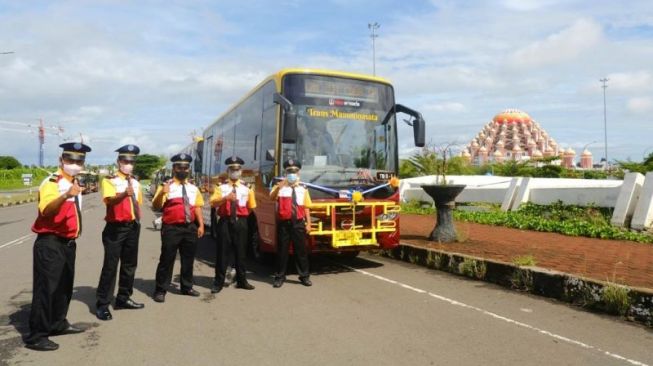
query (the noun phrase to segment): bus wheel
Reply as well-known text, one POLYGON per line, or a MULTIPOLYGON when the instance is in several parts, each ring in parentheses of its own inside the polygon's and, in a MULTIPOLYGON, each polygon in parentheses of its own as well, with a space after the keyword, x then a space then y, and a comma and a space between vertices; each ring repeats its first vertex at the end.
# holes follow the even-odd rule
POLYGON ((343 258, 353 258, 357 257, 360 253, 361 252, 357 250, 355 251, 344 251, 339 253, 339 256, 343 258))

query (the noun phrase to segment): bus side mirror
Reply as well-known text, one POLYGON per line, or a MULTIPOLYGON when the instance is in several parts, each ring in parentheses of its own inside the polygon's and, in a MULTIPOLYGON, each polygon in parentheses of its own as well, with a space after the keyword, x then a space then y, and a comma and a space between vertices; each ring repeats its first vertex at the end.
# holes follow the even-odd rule
POLYGON ((414 138, 415 146, 420 147, 424 147, 425 145, 425 122, 421 115, 414 121, 413 122, 414 138))
POLYGON ((284 111, 283 130, 282 143, 295 143, 297 139, 297 114, 295 109, 293 105, 289 100, 279 93, 274 93, 273 98, 273 102, 280 105, 284 111))
POLYGON ((425 122, 420 112, 414 110, 405 106, 400 104, 396 104, 395 109, 397 113, 404 113, 414 118, 413 122, 406 121, 407 124, 413 127, 414 133, 414 142, 417 147, 423 147, 425 144, 425 122))

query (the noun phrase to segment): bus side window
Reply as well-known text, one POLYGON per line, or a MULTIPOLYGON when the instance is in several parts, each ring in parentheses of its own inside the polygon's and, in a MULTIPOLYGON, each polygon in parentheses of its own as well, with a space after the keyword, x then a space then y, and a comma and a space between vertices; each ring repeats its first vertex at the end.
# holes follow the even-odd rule
POLYGON ((276 157, 277 127, 277 116, 279 108, 273 101, 273 94, 276 91, 274 81, 270 81, 261 89, 262 97, 262 123, 260 135, 260 147, 258 153, 258 158, 260 166, 261 181, 264 187, 269 188, 272 180, 275 176, 274 170, 276 157))

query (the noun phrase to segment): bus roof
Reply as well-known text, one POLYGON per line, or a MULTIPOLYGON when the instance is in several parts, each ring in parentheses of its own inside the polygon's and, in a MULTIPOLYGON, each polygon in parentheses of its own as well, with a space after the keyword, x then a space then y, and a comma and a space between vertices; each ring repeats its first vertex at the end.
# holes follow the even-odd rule
POLYGON ((353 73, 340 71, 322 69, 304 68, 286 68, 279 71, 267 79, 276 78, 279 82, 285 75, 292 74, 312 74, 330 76, 341 77, 362 80, 377 82, 387 84, 392 84, 388 80, 383 78, 364 74, 353 73))
POLYGON ((277 91, 280 91, 281 82, 284 76, 291 74, 304 74, 321 75, 338 77, 377 82, 389 85, 391 85, 389 80, 379 77, 367 75, 333 70, 309 68, 284 68, 266 78, 249 91, 243 97, 233 104, 217 118, 203 128, 206 129, 213 125, 223 117, 233 110, 265 84, 271 80, 276 81, 277 91))

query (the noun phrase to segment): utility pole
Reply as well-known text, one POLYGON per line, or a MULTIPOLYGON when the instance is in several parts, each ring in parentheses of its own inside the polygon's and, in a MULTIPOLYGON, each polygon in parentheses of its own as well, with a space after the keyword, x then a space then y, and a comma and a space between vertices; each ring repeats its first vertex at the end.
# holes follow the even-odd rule
POLYGON ((607 83, 610 79, 603 77, 605 78, 603 78, 599 80, 602 84, 604 101, 604 146, 605 152, 604 150, 606 164, 605 167, 607 171, 609 165, 608 152, 607 128, 607 120, 606 97, 606 93, 607 83))
POLYGON ((378 30, 380 26, 380 24, 376 22, 372 23, 368 23, 368 28, 371 32, 370 36, 372 40, 373 56, 373 73, 374 77, 376 75, 375 58, 375 40, 378 36, 378 34, 376 34, 376 30, 378 30))

